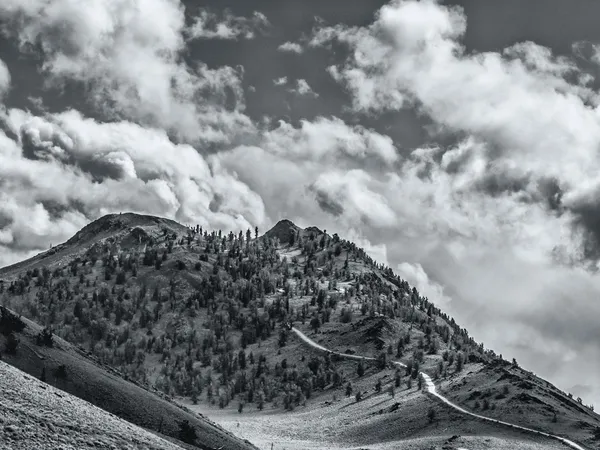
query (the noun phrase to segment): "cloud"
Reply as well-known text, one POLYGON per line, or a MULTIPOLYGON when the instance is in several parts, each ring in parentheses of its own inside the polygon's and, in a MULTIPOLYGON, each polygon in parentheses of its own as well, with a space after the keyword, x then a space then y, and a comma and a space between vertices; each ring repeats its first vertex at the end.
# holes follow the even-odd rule
POLYGON ((273 80, 273 84, 276 86, 282 86, 287 84, 288 82, 288 80, 286 76, 282 76, 284 77, 277 78, 273 80))
POLYGON ((4 62, 0 59, 0 101, 8 91, 10 87, 11 81, 11 77, 8 68, 4 62))
POLYGON ((257 32, 264 33, 271 25, 264 14, 255 11, 251 17, 247 18, 246 17, 234 16, 231 12, 227 10, 223 12, 222 17, 208 10, 202 10, 199 15, 195 18, 193 23, 186 32, 187 36, 191 39, 217 39, 226 40, 249 39, 255 38, 257 32))
MULTIPOLYGON (((384 231, 388 244, 388 257, 393 264, 408 261, 418 261, 428 278, 441 286, 453 300, 448 307, 480 339, 494 349, 528 359, 535 371, 539 368, 565 386, 572 386, 572 376, 589 383, 593 382, 570 368, 586 366, 586 373, 597 373, 600 356, 596 324, 591 320, 599 306, 598 245, 600 235, 599 180, 600 117, 597 112, 598 96, 589 86, 592 78, 569 58, 555 56, 548 49, 531 42, 519 43, 500 52, 468 53, 461 42, 466 30, 466 17, 462 9, 428 0, 420 1, 394 1, 380 9, 373 24, 365 27, 334 26, 317 28, 309 45, 328 47, 335 42, 347 46, 347 60, 327 70, 351 94, 353 109, 358 113, 379 114, 413 107, 429 117, 439 130, 456 135, 459 144, 449 147, 416 149, 378 190, 396 216, 396 234, 384 231), (532 349, 523 347, 522 342, 540 342, 532 349), (552 363, 570 358, 570 364, 561 366, 552 363), (495 317, 496 327, 489 327, 489 317, 495 317)), ((595 391, 595 401, 600 400, 600 391, 595 391)))
POLYGON ((289 91, 293 93, 302 96, 306 95, 314 97, 320 97, 317 93, 313 91, 309 84, 303 79, 299 79, 297 80, 296 81, 296 86, 289 91))
MULTIPOLYGON (((389 264, 452 314, 486 345, 509 357, 528 360, 528 367, 564 386, 594 385, 595 380, 585 375, 600 372, 597 323, 600 289, 598 264, 600 132, 597 95, 590 89, 590 74, 533 42, 519 43, 500 52, 468 53, 462 44, 467 19, 461 9, 428 1, 395 1, 382 8, 371 25, 363 27, 319 27, 308 45, 328 47, 334 43, 347 47, 347 59, 327 70, 348 91, 355 114, 351 124, 335 117, 318 117, 293 124, 268 118, 258 125, 245 116, 241 68, 185 64, 186 31, 183 6, 173 0, 147 0, 144 9, 139 1, 91 0, 84 10, 67 0, 0 1, 1 28, 18 39, 24 52, 33 45, 41 48, 42 74, 51 86, 67 86, 74 81, 86 87, 89 101, 106 116, 96 121, 72 109, 53 114, 12 109, 2 112, 0 142, 0 263, 11 262, 64 240, 89 221, 109 212, 130 211, 161 215, 211 228, 238 230, 257 225, 263 230, 282 217, 338 233, 363 245, 376 260, 389 264), (374 120, 377 115, 412 107, 434 123, 432 143, 437 129, 456 138, 452 145, 401 149, 390 137, 358 123, 366 112, 374 120)), ((274 82, 309 96, 309 84, 281 77, 274 82)), ((250 36, 240 22, 227 22, 227 15, 214 19, 229 24, 239 40, 250 36)), ((232 35, 208 20, 201 31, 232 35)), ((585 394, 600 401, 600 391, 585 394)))
POLYGON ((244 104, 240 72, 230 67, 208 68, 203 62, 191 67, 183 61, 185 20, 183 7, 178 2, 167 0, 130 1, 126 0, 90 0, 83 9, 69 0, 59 0, 49 3, 44 0, 34 0, 24 3, 17 0, 6 0, 0 6, 0 19, 2 30, 17 39, 23 51, 39 48, 43 59, 42 70, 49 86, 62 87, 68 82, 79 82, 88 92, 87 100, 109 118, 126 119, 167 129, 183 140, 208 144, 230 144, 238 129, 242 133, 252 129, 251 121, 243 114, 244 104))
POLYGON ((428 299, 439 307, 445 310, 451 300, 444 292, 444 288, 438 283, 430 279, 428 275, 419 263, 412 263, 404 262, 397 265, 395 272, 412 286, 416 287, 421 295, 428 297, 428 299))
POLYGON ((186 223, 199 223, 216 228, 241 229, 265 222, 263 200, 232 173, 224 171, 216 160, 205 159, 190 145, 172 143, 163 130, 146 128, 130 122, 100 123, 84 117, 75 111, 35 118, 22 110, 8 110, 4 121, 19 140, 15 141, 2 134, 0 138, 0 184, 2 192, 0 216, 4 218, 1 236, 5 248, 3 264, 22 255, 22 251, 45 249, 50 241, 56 243, 65 240, 87 222, 109 212, 132 211, 168 216, 186 223), (215 198, 223 199, 216 208, 211 204, 215 198), (30 150, 25 152, 26 142, 30 150))
POLYGON ((278 49, 279 51, 284 52, 300 54, 303 53, 304 49, 303 48, 300 44, 288 41, 279 46, 278 49))

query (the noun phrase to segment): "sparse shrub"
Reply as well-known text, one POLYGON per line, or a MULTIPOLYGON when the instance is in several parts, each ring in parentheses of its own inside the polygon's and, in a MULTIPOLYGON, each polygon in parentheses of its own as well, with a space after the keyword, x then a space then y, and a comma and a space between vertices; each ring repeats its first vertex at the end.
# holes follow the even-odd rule
POLYGON ((353 391, 352 384, 349 382, 346 387, 346 397, 347 397, 351 396, 353 391))
POLYGON ((67 373, 66 366, 64 365, 59 365, 54 371, 54 375, 57 379, 61 379, 66 380, 68 376, 67 373))
POLYGON ((341 312, 341 322, 344 323, 348 323, 352 322, 353 317, 352 310, 349 308, 343 308, 341 312))
POLYGON ((188 420, 184 420, 179 423, 179 439, 184 442, 190 444, 195 444, 197 437, 196 431, 194 427, 190 424, 188 420))
POLYGON ((18 333, 22 331, 26 326, 22 319, 18 316, 9 311, 8 309, 3 306, 0 306, 0 331, 4 336, 8 336, 13 333, 18 333))
POLYGON ((47 327, 46 327, 37 335, 36 340, 36 344, 39 346, 53 347, 53 333, 51 329, 47 327))
POLYGON ((360 378, 361 377, 364 375, 365 371, 364 365, 362 360, 358 362, 357 373, 360 378))
POLYGON ((429 422, 429 423, 433 423, 436 417, 436 413, 434 408, 432 407, 430 407, 428 411, 427 415, 429 422))
POLYGON ((7 337, 5 348, 5 352, 10 355, 16 355, 17 351, 17 348, 20 341, 17 339, 14 333, 10 333, 7 337))

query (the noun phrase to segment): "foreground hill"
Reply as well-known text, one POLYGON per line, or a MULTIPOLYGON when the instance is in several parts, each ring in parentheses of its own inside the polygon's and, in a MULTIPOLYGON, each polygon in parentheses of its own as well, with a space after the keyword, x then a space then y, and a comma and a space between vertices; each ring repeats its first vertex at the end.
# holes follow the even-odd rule
POLYGON ((181 447, 143 429, 133 425, 93 405, 42 382, 0 361, 0 376, 2 391, 0 398, 0 449, 29 449, 44 450, 60 448, 92 449, 107 448, 140 448, 156 450, 181 450, 181 447))
POLYGON ((448 439, 454 434, 500 433, 497 429, 448 413, 419 393, 419 370, 428 373, 446 396, 470 411, 567 436, 594 449, 598 442, 600 419, 589 407, 541 379, 476 343, 467 332, 389 269, 375 263, 352 243, 313 227, 302 229, 289 221, 282 221, 259 238, 257 229, 236 234, 185 227, 161 218, 125 214, 107 216, 89 225, 69 241, 27 261, 0 270, 0 300, 10 308, 50 328, 57 335, 89 352, 98 362, 111 367, 142 386, 157 389, 192 408, 233 410, 242 421, 245 412, 257 410, 269 421, 269 414, 290 412, 333 396, 357 403, 372 397, 383 408, 361 428, 357 439, 365 444, 436 435, 448 439), (328 358, 303 347, 289 331, 290 323, 333 351, 377 357, 378 362, 361 364, 328 358), (390 368, 389 359, 400 360, 408 366, 404 371, 390 368), (403 399, 387 404, 397 396, 403 399), (414 402, 403 400, 415 396, 414 402))
MULTIPOLYGON (((41 343, 39 337, 44 335, 42 327, 24 318, 19 318, 10 311, 0 306, 0 345, 3 361, 65 392, 76 396, 121 418, 146 429, 159 433, 165 438, 181 441, 178 445, 191 444, 185 448, 198 448, 209 450, 223 447, 242 450, 248 450, 253 448, 249 443, 243 442, 206 419, 183 408, 168 400, 164 394, 152 392, 139 385, 124 379, 119 373, 55 335, 46 334, 47 338, 41 343)), ((6 384, 4 379, 0 377, 0 393, 11 386, 6 384)))

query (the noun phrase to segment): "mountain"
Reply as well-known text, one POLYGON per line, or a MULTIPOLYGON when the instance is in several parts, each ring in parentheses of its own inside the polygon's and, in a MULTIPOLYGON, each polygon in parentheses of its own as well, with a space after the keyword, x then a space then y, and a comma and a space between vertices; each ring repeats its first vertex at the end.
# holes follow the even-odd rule
POLYGON ((228 448, 247 448, 241 436, 266 449, 274 442, 282 442, 289 448, 323 448, 344 448, 359 445, 392 445, 396 448, 493 448, 560 448, 561 444, 539 435, 470 416, 470 412, 568 438, 590 448, 599 447, 600 417, 589 407, 512 362, 507 361, 474 341, 467 331, 387 268, 377 264, 354 244, 315 227, 301 228, 285 219, 261 236, 258 229, 230 233, 180 225, 167 219, 131 214, 112 214, 90 224, 65 243, 35 257, 0 270, 0 300, 11 314, 23 315, 24 330, 4 330, 0 345, 4 361, 38 378, 45 366, 47 381, 137 425, 178 438, 182 420, 193 421, 200 443, 228 448), (439 395, 462 408, 462 412, 422 392, 424 376, 431 377, 439 395), (201 412, 241 437, 236 438, 188 411, 201 412), (319 346, 348 357, 322 352, 299 339, 297 332, 304 333, 319 346), (359 362, 349 359, 353 354, 375 358, 359 362), (53 375, 64 364, 68 378, 53 375), (51 334, 53 346, 44 345, 51 334))

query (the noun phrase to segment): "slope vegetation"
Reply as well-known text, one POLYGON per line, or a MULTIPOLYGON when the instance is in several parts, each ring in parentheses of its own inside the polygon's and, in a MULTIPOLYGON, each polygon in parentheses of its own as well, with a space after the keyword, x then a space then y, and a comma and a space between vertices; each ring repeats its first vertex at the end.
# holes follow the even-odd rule
POLYGON ((89 449, 118 448, 164 450, 181 450, 181 447, 145 430, 131 424, 91 404, 29 376, 4 362, 0 362, 0 376, 2 391, 0 398, 0 449, 32 449, 43 450, 61 448, 89 449))
MULTIPOLYGON (((285 220, 259 238, 257 229, 234 234, 186 227, 159 218, 127 214, 107 216, 89 225, 68 242, 30 260, 0 270, 0 300, 10 308, 48 327, 54 334, 81 347, 82 351, 139 384, 194 407, 232 409, 241 413, 252 411, 292 411, 331 393, 353 399, 359 392, 381 397, 391 387, 406 395, 418 389, 419 372, 428 373, 445 396, 468 410, 572 438, 591 447, 598 442, 600 418, 581 402, 475 342, 458 324, 387 268, 377 264, 351 242, 313 227, 303 229, 285 220), (362 364, 313 354, 290 336, 290 323, 325 347, 341 353, 371 356, 375 360, 362 364), (388 362, 393 358, 407 366, 393 369, 388 362)), ((382 427, 371 427, 372 439, 408 438, 428 430, 428 408, 419 402, 411 426, 396 418, 382 435, 382 427)), ((399 403, 391 413, 400 414, 409 410, 410 403, 399 403)), ((479 427, 462 430, 477 434, 479 427)))

